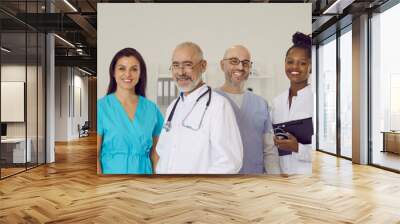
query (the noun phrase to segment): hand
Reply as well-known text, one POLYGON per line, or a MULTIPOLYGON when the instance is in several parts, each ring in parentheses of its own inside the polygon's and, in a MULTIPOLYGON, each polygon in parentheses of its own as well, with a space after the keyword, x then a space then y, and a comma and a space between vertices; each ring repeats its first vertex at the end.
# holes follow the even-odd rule
POLYGON ((296 138, 296 137, 289 133, 287 133, 288 135, 288 139, 279 139, 274 136, 274 142, 276 146, 280 149, 288 150, 294 152, 298 152, 298 142, 296 138))
POLYGON ((101 164, 99 160, 97 162, 97 173, 98 175, 102 175, 102 173, 101 164))

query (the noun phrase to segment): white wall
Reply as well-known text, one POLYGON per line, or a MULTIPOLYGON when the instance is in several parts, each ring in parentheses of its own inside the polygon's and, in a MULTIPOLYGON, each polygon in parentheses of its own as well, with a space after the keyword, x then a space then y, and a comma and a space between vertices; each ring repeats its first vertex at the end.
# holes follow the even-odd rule
MULTIPOLYGON (((2 65, 1 68, 1 80, 4 81, 18 81, 25 82, 26 69, 25 65, 14 64, 11 64, 7 65, 2 65)), ((10 122, 12 123, 7 123, 7 136, 10 137, 25 137, 25 126, 26 126, 24 122, 10 122)), ((28 66, 27 70, 31 70, 31 67, 28 66)), ((1 108, 1 110, 7 110, 7 108, 1 108)))
MULTIPOLYGON (((30 66, 24 67, 26 65, 14 64, 1 65, 1 81, 11 81, 26 82, 26 70, 29 74, 36 73, 36 67, 30 66)), ((7 122, 7 137, 25 137, 25 122, 7 122)), ((27 92, 28 97, 27 102, 34 101, 30 98, 36 97, 36 88, 34 93, 27 92)), ((29 122, 30 121, 37 117, 35 113, 33 119, 31 113, 27 113, 29 122)), ((1 110, 7 110, 10 108, 1 108, 1 110)), ((28 128, 32 128, 32 125, 29 125, 28 128)), ((30 132, 28 129, 28 138, 30 132)))
POLYGON ((69 67, 56 67, 55 87, 55 124, 56 126, 55 141, 67 141, 78 138, 78 124, 83 125, 84 122, 88 120, 88 78, 85 76, 77 69, 69 67), (81 105, 82 113, 79 110, 79 105, 81 105))
POLYGON ((67 136, 68 131, 67 122, 69 114, 68 113, 69 104, 68 103, 69 98, 68 93, 69 80, 68 71, 68 67, 56 67, 55 70, 55 141, 67 141, 68 137, 67 136))
POLYGON ((213 87, 219 87, 225 78, 218 65, 219 61, 223 56, 225 49, 235 44, 243 44, 251 51, 255 65, 261 75, 271 77, 266 79, 249 80, 248 85, 253 87, 255 91, 269 100, 288 87, 289 83, 284 72, 284 59, 286 51, 291 45, 292 34, 297 31, 311 34, 311 4, 265 4, 261 3, 251 4, 121 4, 98 3, 98 52, 97 56, 98 84, 98 98, 105 95, 109 80, 108 71, 109 65, 114 54, 121 49, 127 47, 134 47, 144 56, 148 69, 147 97, 156 102, 157 90, 157 77, 162 73, 168 73, 172 52, 176 45, 184 41, 192 41, 200 45, 208 62, 209 66, 205 75, 208 83, 213 87))
POLYGON ((78 138, 78 130, 77 128, 78 124, 83 125, 85 121, 88 121, 88 77, 86 76, 81 76, 84 74, 79 71, 75 69, 74 74, 74 97, 73 95, 74 101, 74 106, 73 110, 74 110, 72 122, 72 126, 71 132, 72 138, 78 138), (78 93, 79 89, 80 93, 78 93), (81 112, 79 111, 81 108, 81 112), (81 102, 78 101, 80 100, 81 102))
MULTIPOLYGON (((44 120, 44 98, 43 79, 44 75, 41 66, 35 66, 15 63, 13 64, 3 64, 1 67, 1 81, 21 82, 25 82, 26 88, 26 107, 23 105, 20 112, 24 114, 26 109, 26 120, 22 122, 7 122, 7 137, 14 138, 12 137, 20 138, 24 138, 25 134, 29 140, 30 138, 32 161, 36 163, 37 154, 38 152, 39 164, 44 162, 44 127, 45 123, 44 120)), ((9 107, 2 107, 1 110, 10 113, 13 108, 9 107)), ((20 93, 24 94, 23 89, 20 93)), ((7 96, 2 96, 2 98, 7 96)))

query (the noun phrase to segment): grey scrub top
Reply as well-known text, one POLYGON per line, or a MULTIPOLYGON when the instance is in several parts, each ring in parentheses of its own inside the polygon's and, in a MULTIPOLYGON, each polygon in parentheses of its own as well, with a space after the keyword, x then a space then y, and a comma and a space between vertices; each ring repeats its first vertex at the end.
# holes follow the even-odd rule
POLYGON ((272 129, 272 125, 270 115, 270 111, 267 102, 261 97, 251 92, 246 90, 243 97, 242 105, 239 107, 226 93, 219 89, 215 91, 226 97, 232 105, 240 131, 243 144, 243 165, 240 171, 243 174, 260 174, 265 172, 264 165, 264 135, 272 129))

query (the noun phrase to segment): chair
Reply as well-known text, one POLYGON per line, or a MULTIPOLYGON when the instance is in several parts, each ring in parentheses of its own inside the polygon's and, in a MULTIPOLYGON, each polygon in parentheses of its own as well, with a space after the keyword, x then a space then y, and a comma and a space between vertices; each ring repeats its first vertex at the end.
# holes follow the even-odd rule
POLYGON ((79 138, 83 137, 87 137, 89 135, 89 131, 90 127, 89 121, 85 121, 85 122, 81 127, 78 123, 78 128, 79 138))

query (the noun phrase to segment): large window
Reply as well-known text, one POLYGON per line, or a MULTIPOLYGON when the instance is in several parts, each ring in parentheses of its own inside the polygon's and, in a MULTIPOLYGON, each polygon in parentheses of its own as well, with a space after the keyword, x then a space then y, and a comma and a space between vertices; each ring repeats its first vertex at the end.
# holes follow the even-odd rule
POLYGON ((332 36, 319 44, 317 62, 318 60, 318 149, 330 153, 347 158, 352 158, 352 27, 349 25, 340 31, 340 36, 332 36))
MULTIPOLYGON (((4 178, 11 175, 18 173, 45 163, 45 57, 45 35, 34 28, 15 18, 11 15, 0 12, 0 38, 1 54, 0 61, 1 103, 0 107, 1 115, 1 135, 2 135, 0 147, 0 178, 4 178)), ((18 2, 1 2, 0 6, 18 6, 16 9, 20 15, 26 12, 31 13, 41 12, 41 7, 44 3, 40 1, 22 1, 18 2)))
POLYGON ((1 75, 0 79, 1 83, 1 104, 0 108, 1 112, 2 137, 0 146, 1 162, 1 173, 2 177, 8 176, 25 170, 26 162, 31 162, 30 140, 27 145, 26 132, 25 103, 26 79, 26 73, 27 69, 26 62, 26 33, 3 33, 1 35, 1 44, 2 48, 1 57, 1 75))
POLYGON ((349 27, 345 29, 339 39, 340 47, 340 112, 340 154, 345 157, 352 158, 352 38, 351 25, 349 27))
POLYGON ((328 152, 336 154, 336 118, 336 79, 337 75, 336 72, 336 42, 335 35, 323 43, 319 45, 318 52, 318 109, 318 145, 318 149, 328 152))
POLYGON ((400 72, 398 52, 400 52, 400 33, 397 27, 400 20, 400 3, 382 13, 374 15, 371 20, 372 37, 371 38, 372 42, 371 57, 372 61, 371 84, 371 97, 370 101, 371 107, 370 115, 372 123, 371 127, 372 147, 372 163, 378 165, 393 169, 400 170, 400 102, 399 98, 400 94, 400 72))

